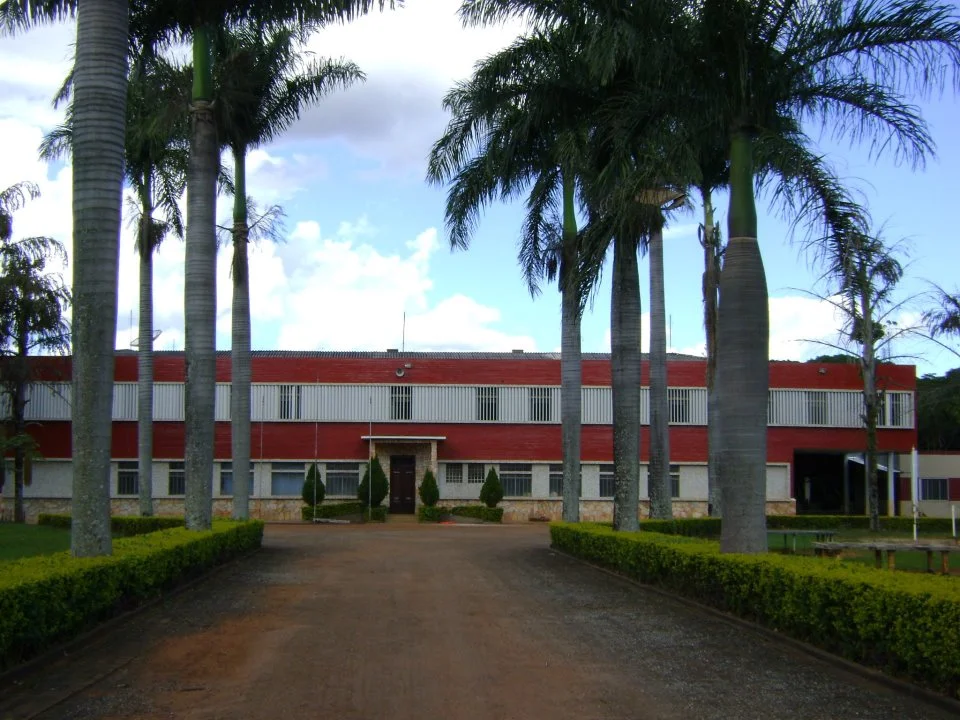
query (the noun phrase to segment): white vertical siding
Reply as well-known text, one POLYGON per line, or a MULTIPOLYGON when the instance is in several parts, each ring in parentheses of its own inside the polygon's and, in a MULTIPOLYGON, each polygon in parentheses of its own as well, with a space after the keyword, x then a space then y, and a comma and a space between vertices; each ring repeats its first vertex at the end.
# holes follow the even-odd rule
POLYGON ((113 407, 112 416, 114 421, 135 421, 137 417, 138 398, 137 397, 137 383, 123 382, 125 383, 115 383, 113 393, 113 407))
MULTIPOLYGON (((70 405, 71 387, 69 383, 35 383, 27 387, 26 396, 28 401, 25 408, 25 418, 29 421, 58 420, 69 420, 71 415, 70 405)), ((8 395, 3 392, 1 404, 3 417, 8 417, 11 408, 8 395)))
POLYGON ((231 383, 217 383, 215 391, 215 421, 230 421, 231 392, 231 383))
MULTIPOLYGON (((771 427, 783 426, 862 428, 862 392, 855 390, 772 389, 769 394, 768 423, 771 427)), ((391 385, 300 384, 300 414, 290 421, 321 422, 391 422, 390 403, 391 385)), ((411 422, 450 423, 477 423, 477 386, 413 385, 411 389, 411 422)), ((27 419, 33 421, 70 420, 70 383, 34 383, 28 389, 27 419)), ((704 426, 707 421, 707 393, 705 388, 671 388, 672 424, 704 426), (688 421, 679 421, 679 405, 689 406, 688 421)), ((498 423, 531 423, 530 386, 500 386, 498 393, 498 423)), ((158 421, 182 421, 184 417, 184 387, 182 383, 154 383, 154 419, 158 421)), ((581 419, 584 424, 610 424, 612 420, 612 388, 589 386, 581 388, 582 411, 581 419)), ((880 427, 910 429, 914 426, 914 393, 895 391, 886 393, 880 427)), ((251 390, 252 421, 280 421, 280 384, 253 384, 251 390)), ((132 382, 119 382, 114 385, 113 420, 135 422, 137 411, 137 385, 132 382)), ((214 417, 219 421, 230 420, 230 383, 217 383, 214 417)), ((548 386, 550 402, 549 423, 560 423, 561 389, 548 386)), ((649 425, 649 388, 641 388, 641 423, 649 425)), ((0 398, 0 416, 8 416, 9 401, 4 393, 0 398)))
POLYGON ((184 385, 180 383, 155 383, 153 392, 154 412, 154 421, 184 421, 184 385))

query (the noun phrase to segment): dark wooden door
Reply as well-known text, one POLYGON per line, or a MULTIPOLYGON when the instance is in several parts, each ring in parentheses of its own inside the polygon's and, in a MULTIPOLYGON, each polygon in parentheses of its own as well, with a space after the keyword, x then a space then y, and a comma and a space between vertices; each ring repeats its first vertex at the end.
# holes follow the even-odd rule
POLYGON ((390 513, 411 514, 415 512, 415 495, 416 491, 415 472, 415 458, 411 456, 391 456, 390 465, 390 513))

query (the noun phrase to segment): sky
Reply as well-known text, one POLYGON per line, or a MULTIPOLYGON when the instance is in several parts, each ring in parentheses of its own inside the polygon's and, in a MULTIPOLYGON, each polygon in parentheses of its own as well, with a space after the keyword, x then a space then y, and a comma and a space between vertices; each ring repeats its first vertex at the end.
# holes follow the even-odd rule
MULTIPOLYGON (((406 0, 405 7, 318 31, 308 47, 316 55, 354 60, 368 76, 366 82, 330 95, 304 113, 285 135, 249 155, 248 192, 261 207, 279 203, 286 212, 283 244, 264 243, 251 249, 252 348, 295 350, 367 350, 560 351, 560 297, 555 285, 545 285, 536 297, 530 296, 515 258, 523 214, 522 201, 489 206, 467 251, 451 251, 444 225, 445 188, 425 183, 426 155, 449 121, 440 101, 454 82, 468 78, 474 63, 508 44, 523 29, 519 23, 464 29, 456 14, 460 0, 406 0)), ((902 327, 914 326, 930 300, 924 296, 935 283, 951 291, 959 289, 960 247, 953 218, 960 150, 957 96, 949 89, 943 96, 916 98, 937 145, 937 156, 918 169, 899 162, 890 154, 872 157, 868 148, 854 148, 813 127, 819 150, 867 204, 876 225, 889 241, 901 241, 906 272, 895 300, 905 303, 890 316, 902 327)), ((63 24, 0 39, 0 189, 22 180, 37 182, 43 195, 15 216, 15 236, 49 235, 71 245, 70 163, 42 163, 36 156, 41 137, 63 118, 50 101, 69 69, 76 26, 63 24)), ((842 318, 822 296, 830 295, 813 257, 802 249, 804 233, 764 196, 758 199, 759 235, 770 295, 770 354, 773 359, 802 360, 833 351, 842 318)), ((704 354, 701 295, 702 252, 698 240, 699 208, 695 205, 672 216, 665 234, 665 287, 671 352, 704 354)), ((169 237, 155 259, 155 328, 160 330, 156 349, 183 349, 183 242, 169 237)), ((137 331, 138 279, 133 230, 125 220, 121 238, 117 348, 128 348, 137 331)), ((960 364, 953 352, 904 336, 892 341, 890 355, 924 373, 941 373, 960 364)), ((582 341, 584 352, 609 352, 610 287, 607 272, 583 318, 582 341)), ((230 348, 230 251, 221 249, 218 264, 217 347, 230 348)), ((643 350, 649 335, 648 262, 640 262, 643 350)), ((715 197, 719 222, 726 227, 726 196, 715 197)), ((225 225, 231 211, 229 199, 221 198, 217 213, 225 225)))

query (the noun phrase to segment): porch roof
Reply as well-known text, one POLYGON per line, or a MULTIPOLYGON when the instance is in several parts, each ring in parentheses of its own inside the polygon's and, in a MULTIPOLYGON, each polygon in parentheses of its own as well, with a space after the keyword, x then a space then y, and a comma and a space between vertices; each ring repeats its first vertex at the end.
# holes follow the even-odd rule
POLYGON ((437 442, 446 440, 446 436, 430 436, 408 435, 361 435, 361 439, 365 441, 386 442, 402 442, 406 443, 429 442, 437 442))

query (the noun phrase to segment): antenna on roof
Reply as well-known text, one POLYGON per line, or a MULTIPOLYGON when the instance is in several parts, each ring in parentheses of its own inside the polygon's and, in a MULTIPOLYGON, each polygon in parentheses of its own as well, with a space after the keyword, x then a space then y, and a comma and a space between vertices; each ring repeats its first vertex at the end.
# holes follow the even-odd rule
POLYGON ((403 313, 402 331, 401 352, 405 351, 405 310, 403 313))

